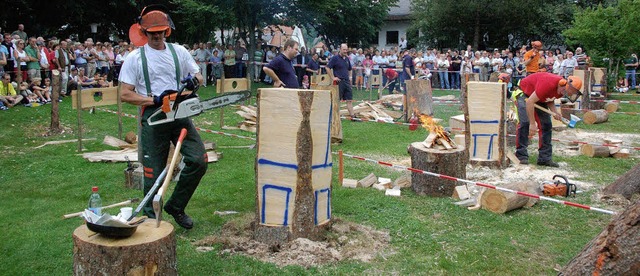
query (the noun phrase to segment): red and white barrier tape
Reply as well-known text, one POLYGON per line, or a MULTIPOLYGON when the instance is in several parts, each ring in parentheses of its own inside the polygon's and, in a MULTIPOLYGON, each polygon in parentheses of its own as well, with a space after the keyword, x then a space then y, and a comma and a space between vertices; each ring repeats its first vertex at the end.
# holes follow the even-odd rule
MULTIPOLYGON (((411 172, 425 174, 444 179, 462 182, 471 184, 487 188, 515 194, 528 197, 554 202, 556 203, 570 206, 599 212, 612 215, 616 215, 616 212, 608 210, 576 203, 557 199, 514 190, 496 186, 480 182, 476 182, 472 181, 426 171, 393 164, 391 163, 380 161, 358 156, 343 153, 343 156, 363 161, 366 161, 389 167, 410 171, 411 172)), ((332 154, 337 154, 339 153, 333 152, 332 154)))

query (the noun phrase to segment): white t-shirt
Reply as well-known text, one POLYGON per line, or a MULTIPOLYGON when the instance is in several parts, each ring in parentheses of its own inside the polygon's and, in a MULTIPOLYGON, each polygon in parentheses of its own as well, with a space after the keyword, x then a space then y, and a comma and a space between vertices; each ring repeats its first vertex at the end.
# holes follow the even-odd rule
MULTIPOLYGON (((165 50, 156 50, 150 47, 146 43, 144 46, 147 63, 151 89, 153 95, 158 96, 162 94, 165 90, 176 90, 180 84, 176 84, 175 67, 175 63, 171 52, 165 42, 165 50)), ((139 48, 127 55, 120 72, 119 81, 129 84, 134 85, 138 94, 147 96, 141 56, 139 48)), ((179 79, 183 79, 189 75, 194 76, 200 69, 188 50, 181 45, 173 44, 180 66, 181 75, 179 79)))

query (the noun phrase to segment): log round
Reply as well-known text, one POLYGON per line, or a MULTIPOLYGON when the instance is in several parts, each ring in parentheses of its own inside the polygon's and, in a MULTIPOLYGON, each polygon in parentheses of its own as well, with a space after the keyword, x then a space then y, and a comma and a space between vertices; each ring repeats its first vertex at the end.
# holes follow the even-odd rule
POLYGON ((609 102, 605 104, 603 108, 609 113, 617 112, 617 111, 619 107, 619 103, 617 102, 609 102))
POLYGON ((584 155, 590 157, 609 157, 610 155, 610 151, 609 147, 605 146, 601 146, 588 144, 583 144, 581 150, 583 154, 584 155))
MULTIPOLYGON (((466 178, 466 167, 467 161, 465 149, 460 146, 456 149, 444 150, 430 148, 426 148, 422 142, 414 142, 409 146, 408 151, 411 156, 412 168, 463 179, 466 178)), ((425 174, 413 172, 411 180, 413 190, 419 195, 426 195, 438 197, 447 197, 452 196, 457 181, 445 179, 425 174)))
POLYGON ((608 113, 605 109, 601 109, 599 110, 593 110, 589 111, 584 114, 583 121, 587 124, 595 124, 605 122, 608 120, 608 113))
MULTIPOLYGON (((487 189, 482 193, 481 202, 482 208, 498 214, 502 214, 512 210, 524 207, 530 207, 537 203, 538 199, 518 195, 513 193, 504 192, 492 189, 487 189)), ((539 185, 532 181, 524 182, 508 183, 501 186, 508 189, 541 195, 541 191, 538 187, 539 185)))
POLYGON ((77 228, 73 233, 74 275, 177 275, 176 242, 174 228, 170 223, 162 221, 160 227, 156 228, 156 220, 152 219, 139 225, 136 232, 131 237, 118 239, 107 237, 93 232, 84 225, 77 228))

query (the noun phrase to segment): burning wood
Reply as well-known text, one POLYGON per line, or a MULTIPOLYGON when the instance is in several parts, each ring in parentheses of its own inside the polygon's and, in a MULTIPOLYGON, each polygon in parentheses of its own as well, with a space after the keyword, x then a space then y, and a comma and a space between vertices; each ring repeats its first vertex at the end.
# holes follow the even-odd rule
POLYGON ((420 114, 419 116, 422 126, 429 131, 429 135, 427 137, 423 142, 423 145, 427 148, 437 148, 449 150, 458 148, 455 142, 451 137, 449 132, 447 131, 440 125, 430 116, 424 114, 420 114))

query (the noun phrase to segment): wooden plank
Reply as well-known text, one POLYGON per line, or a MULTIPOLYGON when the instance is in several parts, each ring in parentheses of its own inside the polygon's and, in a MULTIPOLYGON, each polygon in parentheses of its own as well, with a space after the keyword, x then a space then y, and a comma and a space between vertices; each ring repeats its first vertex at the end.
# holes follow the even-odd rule
POLYGON ((78 105, 77 100, 78 94, 82 95, 81 98, 81 107, 83 108, 103 106, 110 105, 114 105, 118 103, 118 87, 109 87, 107 88, 98 88, 82 89, 80 93, 77 90, 72 93, 72 108, 76 109, 78 105))

